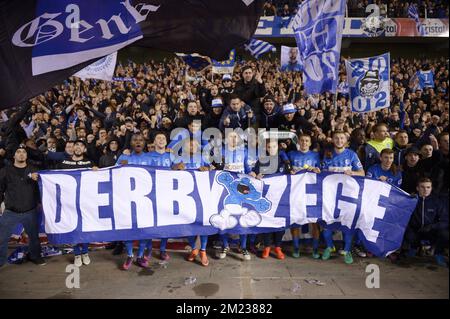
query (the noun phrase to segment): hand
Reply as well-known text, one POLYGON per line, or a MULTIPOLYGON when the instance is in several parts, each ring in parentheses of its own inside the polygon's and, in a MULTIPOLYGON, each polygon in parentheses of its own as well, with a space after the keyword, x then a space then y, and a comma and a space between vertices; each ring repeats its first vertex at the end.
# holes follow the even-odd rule
POLYGON ((123 152, 124 155, 130 155, 131 153, 132 152, 128 149, 125 149, 123 152))
POLYGON ((432 145, 434 150, 440 149, 439 148, 439 144, 435 136, 434 135, 430 135, 429 137, 431 145, 432 145))
POLYGON ((387 177, 385 176, 380 176, 379 179, 380 180, 385 182, 386 180, 387 182, 387 177))
POLYGON ((345 170, 344 173, 345 175, 352 176, 353 174, 351 170, 345 170))
POLYGON ((261 174, 259 174, 255 177, 257 178, 255 179, 262 180, 264 175, 260 173, 261 174))
POLYGON ((404 102, 405 89, 403 87, 400 91, 400 95, 399 97, 401 102, 404 102))
POLYGON ((254 117, 254 114, 252 110, 251 110, 246 114, 248 114, 248 118, 250 118, 250 119, 254 117))
POLYGON ((230 125, 231 121, 229 116, 227 116, 224 120, 224 126, 228 127, 230 125))
POLYGON ((258 83, 262 84, 263 83, 262 79, 262 75, 260 71, 258 69, 255 75, 255 79, 258 83))
POLYGON ((201 166, 199 169, 199 171, 208 171, 211 169, 207 166, 201 166))
POLYGON ((317 174, 321 173, 321 172, 320 168, 316 167, 311 167, 310 170, 315 173, 317 174))
POLYGON ((180 164, 176 164, 174 167, 175 170, 185 170, 185 168, 186 168, 184 163, 178 163, 180 164))
POLYGON ((93 166, 92 169, 94 171, 98 171, 99 169, 99 167, 95 166, 93 166))
POLYGON ((128 160, 121 160, 120 163, 122 165, 127 165, 128 164, 128 160))
POLYGON ((248 174, 248 175, 254 178, 256 178, 256 176, 257 176, 255 172, 253 172, 253 171, 248 174))
POLYGON ((31 173, 31 174, 30 178, 35 181, 38 181, 39 175, 38 173, 31 173))
POLYGON ((0 156, 3 157, 4 157, 4 156, 6 153, 5 149, 1 148, 0 149, 0 156))

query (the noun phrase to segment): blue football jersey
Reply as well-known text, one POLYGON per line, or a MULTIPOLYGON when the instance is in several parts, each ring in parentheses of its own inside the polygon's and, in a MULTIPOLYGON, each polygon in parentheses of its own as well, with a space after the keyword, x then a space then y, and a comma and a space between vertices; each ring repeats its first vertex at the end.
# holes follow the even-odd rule
POLYGON ((400 171, 398 171, 396 175, 393 174, 391 170, 383 170, 383 169, 380 164, 375 164, 369 168, 366 175, 367 177, 379 180, 380 177, 383 176, 387 177, 386 183, 387 182, 390 184, 395 186, 400 187, 402 183, 402 175, 400 171))
POLYGON ((142 165, 151 165, 150 163, 150 159, 148 155, 148 153, 143 153, 137 154, 133 152, 129 155, 122 154, 119 158, 118 158, 116 163, 120 165, 121 161, 125 160, 129 163, 127 164, 142 165))
POLYGON ((223 170, 238 173, 249 173, 250 171, 248 164, 248 152, 246 147, 242 146, 232 150, 227 147, 222 148, 222 153, 224 161, 224 165, 223 170))
POLYGON ((299 151, 291 151, 289 152, 288 153, 288 157, 291 164, 294 169, 297 170, 306 169, 310 167, 320 167, 320 157, 318 152, 310 151, 304 152, 306 153, 299 151))
POLYGON ((343 172, 347 170, 356 171, 363 169, 361 162, 355 152, 349 149, 345 149, 342 153, 338 154, 333 150, 332 158, 324 158, 322 164, 322 168, 324 171, 335 172, 343 172))
POLYGON ((170 168, 172 165, 172 153, 168 152, 161 153, 154 151, 148 153, 148 156, 150 160, 150 166, 159 167, 166 167, 170 168))

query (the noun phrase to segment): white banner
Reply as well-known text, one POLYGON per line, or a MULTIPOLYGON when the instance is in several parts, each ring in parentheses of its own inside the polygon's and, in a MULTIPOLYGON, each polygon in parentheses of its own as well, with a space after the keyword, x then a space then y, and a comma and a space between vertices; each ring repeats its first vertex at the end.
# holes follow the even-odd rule
POLYGON ((116 52, 104 57, 81 70, 73 75, 80 78, 84 80, 87 79, 98 79, 108 81, 112 81, 116 64, 117 58, 117 52, 116 52))

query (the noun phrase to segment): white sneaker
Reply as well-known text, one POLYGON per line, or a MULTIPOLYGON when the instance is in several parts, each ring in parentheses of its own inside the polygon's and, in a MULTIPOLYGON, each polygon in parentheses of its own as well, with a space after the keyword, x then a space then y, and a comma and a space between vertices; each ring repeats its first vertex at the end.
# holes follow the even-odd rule
POLYGON ((226 248, 222 248, 224 249, 219 253, 219 259, 223 259, 226 258, 227 254, 229 250, 229 249, 227 246, 226 248))
POLYGON ((342 249, 339 249, 338 253, 340 254, 338 255, 345 256, 346 255, 346 251, 342 249))
POLYGON ((82 257, 82 263, 85 265, 89 265, 91 262, 90 258, 88 254, 84 254, 80 257, 82 257))
POLYGON ((83 264, 81 255, 76 255, 74 259, 74 265, 78 267, 81 267, 82 265, 83 264))
POLYGON ((247 251, 246 249, 242 251, 243 257, 243 259, 247 261, 251 260, 251 257, 248 251, 248 249, 247 251))

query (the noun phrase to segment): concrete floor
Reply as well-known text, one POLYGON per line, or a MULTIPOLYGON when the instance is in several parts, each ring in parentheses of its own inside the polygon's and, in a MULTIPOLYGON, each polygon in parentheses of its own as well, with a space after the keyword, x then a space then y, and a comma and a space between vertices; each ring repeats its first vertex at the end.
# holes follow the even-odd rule
POLYGON ((8 265, 0 268, 0 298, 155 298, 185 299, 196 298, 266 298, 270 299, 307 298, 449 298, 449 274, 448 269, 437 267, 431 259, 415 259, 400 265, 393 265, 388 261, 375 258, 367 259, 358 259, 351 265, 344 264, 343 257, 335 257, 328 261, 314 260, 308 255, 304 254, 299 260, 288 256, 283 262, 272 258, 263 260, 252 255, 252 261, 241 261, 239 254, 234 254, 221 261, 210 256, 214 251, 209 252, 211 266, 205 267, 184 260, 185 251, 170 251, 171 258, 166 265, 161 265, 157 258, 152 258, 149 269, 142 269, 133 265, 128 272, 119 270, 124 256, 112 256, 110 250, 98 250, 90 253, 92 264, 80 268, 80 288, 66 288, 66 266, 72 262, 72 255, 65 255, 48 258, 46 266, 37 266, 29 262, 19 265, 8 265), (370 263, 377 264, 380 269, 380 288, 369 289, 365 287, 366 277, 365 267, 370 263), (190 276, 197 278, 195 283, 186 285, 185 279, 190 276), (320 280, 325 285, 318 285, 305 280, 320 280))

